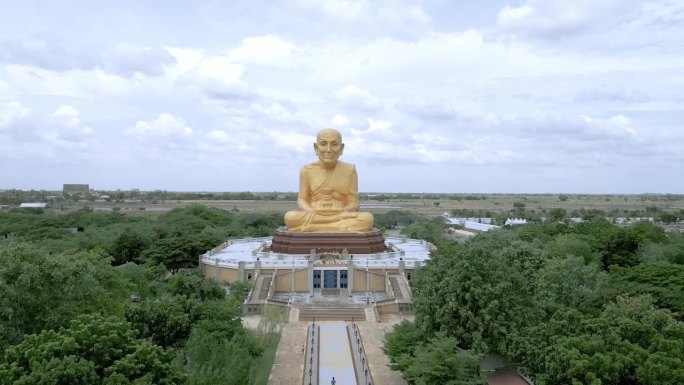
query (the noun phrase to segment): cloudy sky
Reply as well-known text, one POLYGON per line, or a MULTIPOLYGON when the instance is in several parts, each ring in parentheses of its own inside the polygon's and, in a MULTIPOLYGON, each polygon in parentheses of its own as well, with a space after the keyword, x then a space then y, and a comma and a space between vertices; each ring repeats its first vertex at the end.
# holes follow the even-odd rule
POLYGON ((89 183, 93 189, 159 189, 193 191, 296 191, 299 166, 315 159, 311 145, 319 128, 336 127, 342 131, 346 148, 342 159, 357 164, 361 192, 487 192, 684 193, 684 1, 646 1, 614 0, 513 0, 347 1, 343 0, 203 1, 0 1, 0 188, 61 189, 62 183, 89 183))

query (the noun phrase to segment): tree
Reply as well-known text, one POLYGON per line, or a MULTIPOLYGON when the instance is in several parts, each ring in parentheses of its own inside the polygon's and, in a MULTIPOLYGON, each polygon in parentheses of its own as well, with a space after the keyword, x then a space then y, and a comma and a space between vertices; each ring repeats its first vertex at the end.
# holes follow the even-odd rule
POLYGON ((151 242, 142 235, 134 231, 128 226, 113 242, 111 253, 114 258, 114 265, 120 265, 129 262, 133 262, 140 263, 142 260, 141 255, 151 242))
POLYGON ((441 223, 435 220, 426 220, 424 219, 410 224, 402 229, 401 233, 410 238, 419 239, 423 239, 434 244, 444 238, 444 227, 443 218, 438 218, 441 223))
POLYGON ((549 211, 549 220, 557 222, 562 221, 566 218, 567 214, 567 210, 560 208, 554 208, 549 211))
POLYGON ((59 332, 47 331, 28 336, 19 344, 8 348, 0 361, 0 382, 20 384, 81 384, 85 385, 116 384, 163 384, 172 385, 184 383, 185 378, 180 371, 171 364, 172 355, 148 341, 136 339, 134 332, 123 319, 116 317, 104 317, 97 315, 82 315, 73 320, 68 328, 63 328, 59 332))
POLYGON ((72 319, 81 314, 91 312, 114 315, 123 313, 123 300, 130 295, 130 283, 117 271, 110 267, 111 258, 100 252, 74 251, 52 255, 45 250, 28 243, 8 242, 0 244, 0 325, 5 331, 0 338, 0 349, 20 341, 23 334, 33 334, 45 329, 55 329, 67 324, 72 319))
POLYGON ((144 301, 136 304, 130 304, 126 309, 125 317, 139 332, 141 337, 150 339, 156 344, 166 348, 181 345, 190 334, 193 324, 200 319, 200 304, 198 300, 177 296, 144 301))
POLYGON ((386 335, 383 350, 390 360, 390 364, 393 370, 404 370, 405 367, 397 364, 397 360, 402 356, 412 356, 415 350, 425 339, 423 334, 414 322, 403 320, 400 324, 394 325, 393 331, 386 335))
POLYGON ((403 376, 410 385, 429 385, 434 384, 457 385, 476 385, 485 384, 479 370, 479 364, 480 356, 466 350, 460 349, 456 338, 439 335, 416 347, 413 356, 403 355, 397 358, 398 365, 403 367, 403 376))
POLYGON ((170 292, 176 295, 180 295, 192 298, 197 298, 203 301, 225 298, 225 290, 215 281, 210 279, 206 279, 194 271, 190 271, 177 274, 169 278, 168 283, 170 292))
POLYGON ((570 256, 566 258, 559 258, 549 261, 540 271, 536 283, 537 297, 543 301, 562 304, 571 307, 580 307, 590 299, 599 295, 606 285, 608 276, 595 264, 586 265, 581 257, 570 256))
POLYGON ((684 279, 684 266, 663 262, 643 263, 629 268, 617 268, 611 273, 609 291, 610 295, 615 296, 622 294, 635 295, 649 294, 653 297, 655 304, 662 308, 669 309, 679 321, 684 321, 684 279))
POLYGON ((444 254, 438 249, 426 266, 420 269, 413 290, 417 324, 424 332, 429 334, 441 331, 458 338, 464 348, 486 353, 489 348, 505 341, 505 337, 511 330, 535 319, 539 312, 533 297, 535 276, 547 257, 546 253, 538 247, 515 240, 515 233, 497 231, 481 235, 469 241, 455 254, 444 254))

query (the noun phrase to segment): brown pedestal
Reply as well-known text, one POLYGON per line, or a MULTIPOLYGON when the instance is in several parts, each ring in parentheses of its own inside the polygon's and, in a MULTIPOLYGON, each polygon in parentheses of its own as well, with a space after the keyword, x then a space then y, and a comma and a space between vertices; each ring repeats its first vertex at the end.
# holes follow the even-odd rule
POLYGON ((368 254, 384 252, 386 248, 382 234, 376 229, 366 232, 341 233, 323 232, 291 232, 280 228, 273 237, 270 250, 273 252, 292 254, 309 254, 311 249, 315 249, 317 254, 324 253, 337 253, 342 254, 345 248, 349 254, 368 254))

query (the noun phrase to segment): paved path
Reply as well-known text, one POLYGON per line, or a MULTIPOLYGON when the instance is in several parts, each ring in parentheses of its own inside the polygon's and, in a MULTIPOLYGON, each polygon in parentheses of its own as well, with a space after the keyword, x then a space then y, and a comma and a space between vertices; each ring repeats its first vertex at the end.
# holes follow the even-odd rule
POLYGON ((399 385, 407 385, 399 372, 394 371, 389 368, 389 359, 384 353, 382 349, 384 345, 384 338, 386 333, 392 331, 393 325, 399 322, 401 318, 396 316, 388 317, 381 317, 383 322, 356 322, 359 329, 373 379, 375 384, 384 385, 384 384, 399 385))
POLYGON ((337 385, 357 385, 352 359, 346 327, 346 323, 342 322, 320 322, 320 352, 319 371, 320 385, 328 385, 334 376, 337 385))
MULTIPOLYGON (((302 384, 302 377, 304 365, 304 349, 309 322, 295 322, 292 317, 290 322, 285 324, 268 384, 273 385, 297 385, 302 384)), ((390 315, 383 315, 380 322, 357 322, 362 337, 365 350, 375 383, 379 385, 407 385, 398 372, 391 371, 388 366, 388 359, 382 350, 385 333, 392 330, 392 325, 396 324, 403 318, 412 319, 413 317, 390 315)), ((339 344, 348 350, 349 348, 344 322, 330 322, 317 322, 321 327, 321 338, 323 335, 324 325, 339 324, 340 330, 336 333, 343 336, 344 342, 339 344)), ((322 385, 329 385, 331 376, 336 376, 337 385, 343 385, 341 374, 330 374, 328 378, 324 377, 325 373, 321 370, 322 385)), ((244 323, 256 326, 260 317, 253 316, 245 318, 244 323)), ((351 384, 355 384, 350 352, 347 352, 349 363, 349 375, 352 380, 351 384)), ((324 343, 321 339, 321 349, 324 349, 324 343)))
POLYGON ((271 385, 295 385, 302 384, 302 378, 304 367, 304 352, 307 334, 307 327, 310 323, 300 322, 291 322, 284 325, 277 350, 274 364, 272 368, 268 384, 271 385))

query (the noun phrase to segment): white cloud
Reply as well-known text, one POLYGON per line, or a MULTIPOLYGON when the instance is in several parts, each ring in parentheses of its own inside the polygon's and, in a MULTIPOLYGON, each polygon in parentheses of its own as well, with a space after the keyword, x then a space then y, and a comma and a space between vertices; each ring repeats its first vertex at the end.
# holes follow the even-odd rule
MULTIPOLYGON (((684 190, 683 182, 654 176, 654 168, 674 176, 684 160, 681 91, 684 87, 684 53, 679 49, 684 38, 684 5, 679 1, 594 1, 526 0, 504 8, 483 1, 466 6, 452 2, 388 1, 291 1, 262 5, 204 2, 180 7, 170 3, 162 19, 142 6, 134 18, 103 5, 70 11, 74 16, 106 27, 87 35, 58 15, 13 3, 4 14, 32 14, 37 23, 24 25, 0 23, 13 36, 28 36, 10 44, 0 40, 0 99, 0 157, 15 159, 25 174, 34 174, 56 159, 98 160, 112 164, 111 180, 126 181, 130 174, 115 170, 133 169, 148 176, 174 162, 173 173, 166 173, 187 189, 295 189, 297 168, 313 158, 311 144, 318 129, 332 125, 345 132, 345 160, 359 164, 360 175, 374 175, 362 189, 400 190, 410 188, 447 191, 462 188, 537 191, 560 190, 552 186, 580 186, 577 190, 599 189, 589 176, 616 190, 638 190, 629 180, 651 180, 658 191, 684 190), (215 171, 231 170, 231 185, 215 177, 215 171), (609 170, 621 169, 626 181, 610 179, 609 170), (430 175, 453 172, 458 165, 458 179, 430 175), (283 169, 271 178, 263 178, 263 170, 283 169), (569 183, 554 174, 576 178, 569 183), (294 187, 285 178, 292 171, 294 187), (503 182, 478 183, 484 179, 503 182)), ((11 184, 22 179, 0 172, 0 179, 11 184)), ((83 173, 82 168, 68 168, 75 173, 83 173)))
POLYGON ((176 117, 169 113, 161 113, 157 118, 151 121, 139 121, 132 127, 127 130, 128 133, 140 138, 151 137, 187 137, 193 135, 193 129, 187 126, 183 118, 176 117))
POLYGON ((362 135, 380 131, 384 131, 389 130, 392 126, 392 122, 380 119, 368 118, 367 121, 368 125, 367 129, 363 130, 359 130, 352 128, 351 130, 352 134, 357 135, 362 135))
POLYGON ((0 131, 9 129, 13 124, 22 119, 26 118, 29 114, 31 110, 25 107, 20 103, 15 101, 0 101, 0 131))
POLYGON ((71 106, 65 105, 60 107, 50 115, 51 127, 55 129, 51 134, 53 139, 58 140, 62 140, 72 142, 81 142, 93 134, 93 129, 87 125, 82 123, 79 110, 71 106))
POLYGON ((244 38, 240 46, 230 51, 228 55, 229 60, 236 62, 249 63, 256 63, 264 65, 277 65, 281 64, 283 60, 289 58, 292 53, 296 48, 295 45, 285 41, 277 36, 269 35, 244 38))
POLYGON ((352 84, 348 84, 334 93, 335 98, 346 106, 360 109, 370 111, 380 108, 381 104, 379 100, 368 91, 352 84))
POLYGON ((190 79, 207 88, 218 89, 235 86, 240 84, 240 80, 244 71, 244 67, 233 62, 227 57, 215 56, 204 58, 198 62, 187 72, 183 76, 190 79))
POLYGON ((296 2, 300 7, 313 10, 326 15, 334 19, 340 19, 348 21, 365 20, 377 20, 377 21, 398 23, 410 21, 414 22, 425 23, 430 22, 431 18, 420 5, 413 2, 406 3, 388 2, 361 0, 297 0, 296 2))
POLYGON ((523 34, 535 35, 544 38, 555 38, 567 34, 583 33, 591 29, 614 25, 631 18, 635 17, 635 12, 638 8, 639 2, 632 0, 605 0, 601 1, 583 0, 570 1, 556 0, 528 0, 522 5, 517 7, 506 5, 500 10, 497 16, 497 24, 500 29, 523 34))
POLYGON ((345 115, 341 114, 337 114, 332 117, 330 121, 333 125, 338 127, 345 126, 349 125, 350 122, 348 117, 345 115))

